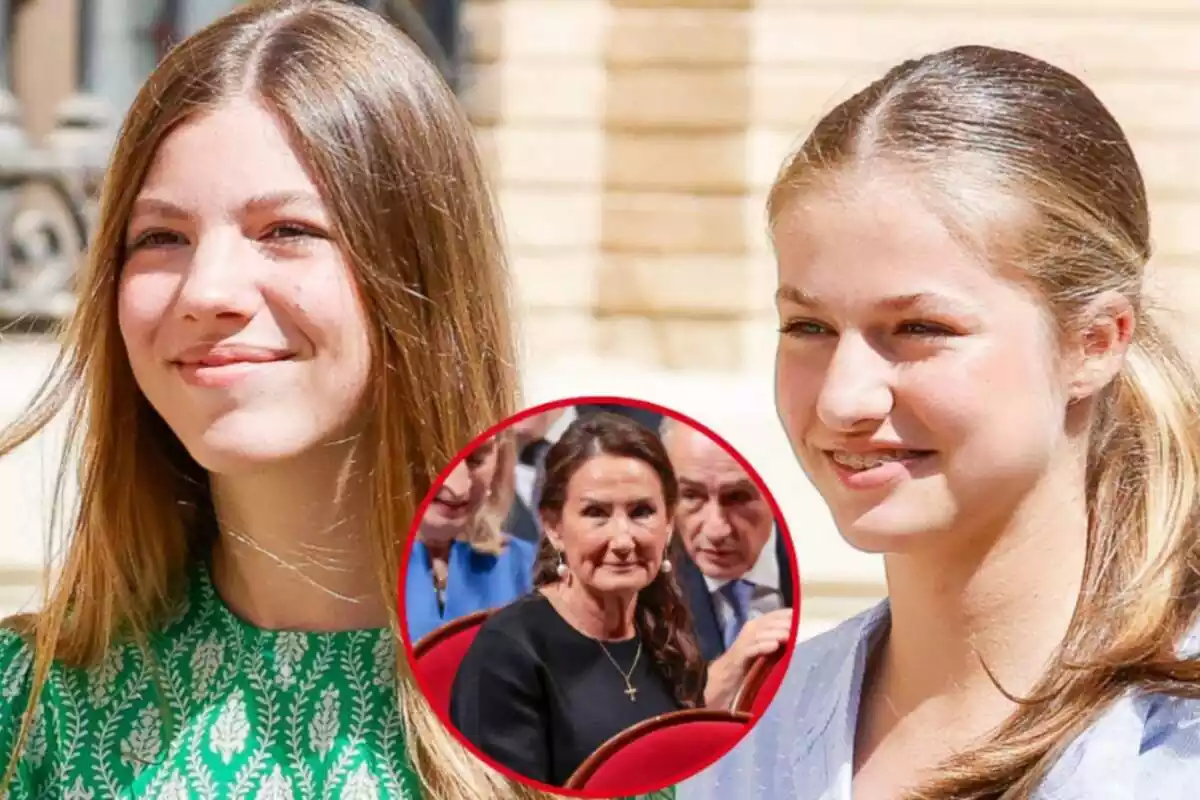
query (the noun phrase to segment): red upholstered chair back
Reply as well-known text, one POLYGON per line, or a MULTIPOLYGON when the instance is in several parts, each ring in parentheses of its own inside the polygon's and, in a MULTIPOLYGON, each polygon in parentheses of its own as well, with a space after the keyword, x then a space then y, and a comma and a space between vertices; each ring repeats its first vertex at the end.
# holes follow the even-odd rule
POLYGON ((429 633, 413 646, 414 665, 416 677, 427 699, 435 711, 442 714, 448 714, 452 687, 459 666, 483 622, 489 618, 494 610, 484 610, 452 620, 429 633))
POLYGON ((675 784, 706 768, 728 752, 749 729, 751 718, 748 714, 712 709, 688 709, 651 718, 618 734, 606 742, 581 765, 566 783, 565 788, 610 796, 629 795, 651 786, 662 787, 675 784))
POLYGON ((731 706, 735 711, 744 712, 756 717, 765 712, 783 680, 788 664, 786 645, 771 653, 757 658, 748 669, 742 684, 734 698, 731 706))

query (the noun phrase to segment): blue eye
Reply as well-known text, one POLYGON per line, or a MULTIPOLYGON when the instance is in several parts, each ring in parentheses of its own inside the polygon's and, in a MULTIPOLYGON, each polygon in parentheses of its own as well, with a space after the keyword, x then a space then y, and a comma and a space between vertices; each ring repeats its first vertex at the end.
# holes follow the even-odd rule
POLYGON ((801 320, 790 320, 782 324, 778 331, 783 335, 799 337, 816 336, 825 335, 831 332, 828 327, 820 323, 810 320, 801 320))
POLYGON ((957 334, 944 326, 933 323, 923 322, 907 322, 898 326, 898 332, 905 335, 909 335, 925 337, 930 337, 953 336, 957 334))
POLYGON ((291 239, 314 238, 326 238, 323 234, 307 226, 291 223, 286 223, 272 226, 263 238, 276 240, 291 239))
POLYGON ((132 243, 128 245, 128 249, 132 251, 149 248, 155 248, 186 244, 186 238, 175 232, 167 230, 158 229, 144 232, 134 239, 132 243))

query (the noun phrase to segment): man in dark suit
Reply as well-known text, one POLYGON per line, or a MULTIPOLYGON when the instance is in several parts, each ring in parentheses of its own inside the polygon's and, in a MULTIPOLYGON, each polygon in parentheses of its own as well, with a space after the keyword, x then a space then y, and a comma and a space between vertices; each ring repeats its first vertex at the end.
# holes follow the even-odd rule
POLYGON ((788 544, 780 533, 769 504, 754 481, 731 454, 705 434, 676 420, 665 420, 662 435, 680 483, 680 501, 676 513, 676 539, 673 550, 677 578, 693 616, 695 629, 704 657, 712 663, 732 649, 744 634, 749 638, 758 627, 778 631, 789 625, 794 592, 788 544))
POLYGON ((536 513, 537 497, 546 453, 558 440, 573 421, 603 412, 622 414, 644 425, 652 431, 657 431, 662 418, 661 414, 647 409, 613 403, 561 407, 525 418, 511 426, 517 440, 518 460, 516 467, 516 496, 503 530, 516 537, 537 543, 542 536, 536 513))

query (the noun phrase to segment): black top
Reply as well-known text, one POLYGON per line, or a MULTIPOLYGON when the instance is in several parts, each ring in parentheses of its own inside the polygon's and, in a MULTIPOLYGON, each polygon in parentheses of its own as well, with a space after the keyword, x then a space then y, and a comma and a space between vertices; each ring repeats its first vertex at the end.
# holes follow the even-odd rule
MULTIPOLYGON (((583 761, 612 736, 642 720, 681 708, 644 646, 630 680, 637 693, 631 702, 623 676, 605 655, 600 642, 581 633, 564 620, 544 596, 535 591, 498 611, 483 624, 459 667, 452 689, 450 719, 461 733, 488 756, 523 777, 561 787, 583 761)), ((626 675, 633 664, 639 641, 635 638, 603 643, 626 675)))

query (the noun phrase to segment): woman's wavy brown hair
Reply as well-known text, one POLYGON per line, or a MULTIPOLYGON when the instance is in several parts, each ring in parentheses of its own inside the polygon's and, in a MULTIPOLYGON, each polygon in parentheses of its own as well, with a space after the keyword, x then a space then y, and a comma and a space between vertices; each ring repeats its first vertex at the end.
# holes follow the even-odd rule
MULTIPOLYGON (((663 444, 656 434, 635 420, 616 413, 601 412, 574 421, 546 454, 544 480, 537 509, 545 524, 554 525, 561 519, 570 480, 579 469, 592 458, 604 455, 636 459, 649 465, 660 479, 666 514, 672 519, 678 502, 678 481, 663 444)), ((692 618, 673 573, 660 570, 652 581, 638 593, 636 619, 637 631, 653 660, 659 667, 680 704, 686 707, 703 707, 705 667, 693 630, 692 618)), ((545 535, 540 544, 534 571, 534 587, 541 587, 562 581, 556 572, 560 554, 545 535)))
POLYGON ((966 45, 905 62, 831 111, 785 164, 770 193, 767 212, 772 226, 804 195, 857 170, 880 166, 904 171, 954 232, 992 263, 1014 271, 1035 290, 1063 337, 1075 332, 1082 310, 1103 292, 1117 291, 1129 299, 1137 317, 1136 331, 1121 375, 1094 401, 1086 475, 1087 559, 1074 617, 1058 652, 1033 692, 988 740, 957 755, 939 767, 938 776, 908 797, 941 800, 1026 798, 1041 781, 1063 748, 1129 689, 1200 697, 1200 661, 1182 658, 1178 647, 1195 620, 1200 593, 1200 380, 1178 349, 1149 315, 1141 283, 1151 251, 1149 214, 1142 176, 1127 137, 1101 101, 1077 77, 1023 53, 966 45), (1024 213, 1009 231, 996 231, 997 211, 1011 220, 1013 210, 1024 213))
MULTIPOLYGON (((206 475, 139 391, 116 323, 117 288, 131 208, 162 141, 178 127, 236 97, 252 97, 279 119, 334 219, 336 239, 350 265, 371 330, 372 378, 364 405, 372 411, 362 450, 372 498, 369 526, 378 580, 399 643, 398 570, 401 544, 418 504, 442 468, 474 435, 514 413, 518 403, 506 265, 493 204, 469 122, 445 83, 416 48, 379 15, 338 0, 281 0, 243 5, 176 46, 149 76, 126 115, 104 182, 96 231, 79 279, 78 303, 52 374, 21 418, 0 433, 0 457, 9 453, 64 413, 71 429, 58 485, 73 481, 80 507, 66 522, 62 563, 41 612, 7 623, 29 634, 34 656, 28 708, 12 752, 0 752, 0 796, 12 777, 53 663, 93 665, 118 640, 147 641, 185 585, 186 569, 212 546, 212 503, 206 475)), ((403 647, 397 647, 397 671, 408 752, 428 800, 521 799, 553 797, 507 780, 474 757, 449 734, 416 684, 403 647)))

